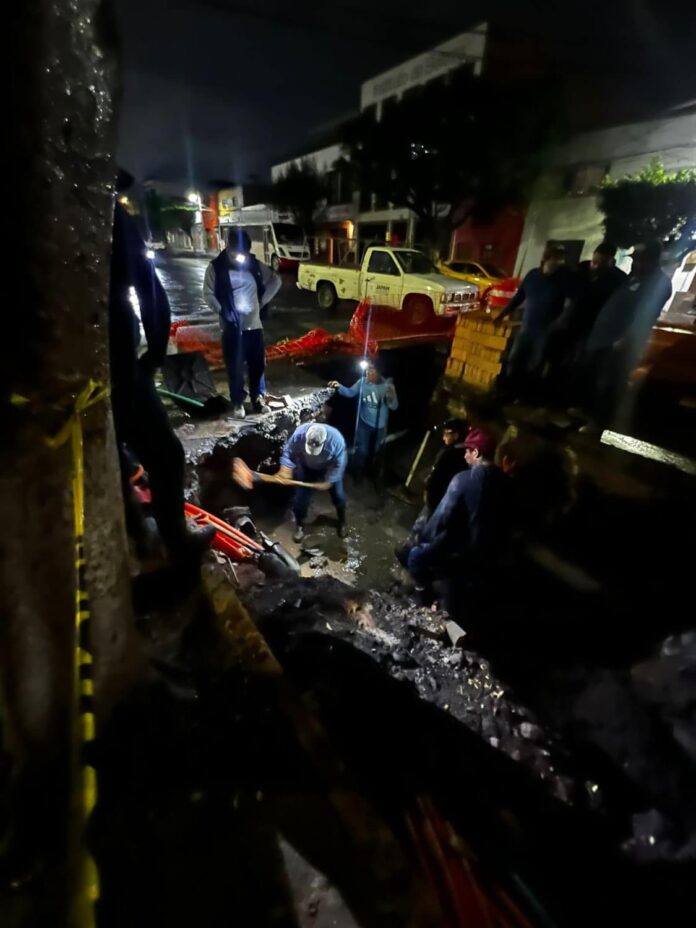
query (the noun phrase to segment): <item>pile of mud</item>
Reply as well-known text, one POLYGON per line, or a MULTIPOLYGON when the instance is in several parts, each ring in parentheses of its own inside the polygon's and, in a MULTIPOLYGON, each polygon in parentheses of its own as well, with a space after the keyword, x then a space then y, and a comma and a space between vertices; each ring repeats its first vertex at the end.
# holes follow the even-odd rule
MULTIPOLYGON (((242 584, 250 610, 281 655, 290 655, 309 641, 322 654, 347 648, 369 659, 371 666, 466 728, 489 748, 511 759, 543 784, 549 795, 604 822, 610 828, 615 845, 633 858, 646 862, 690 860, 696 853, 696 799, 691 785, 696 777, 695 673, 696 653, 693 636, 666 639, 649 659, 593 663, 588 651, 573 653, 573 636, 561 661, 541 652, 529 637, 518 653, 513 644, 504 659, 468 636, 461 647, 452 647, 441 631, 447 615, 418 607, 399 590, 391 594, 360 591, 322 574, 324 559, 317 557, 313 579, 281 581, 250 573, 242 584)), ((307 402, 307 410, 295 407, 256 422, 235 426, 225 438, 188 442, 189 497, 223 517, 225 508, 249 501, 229 480, 230 459, 240 455, 252 468, 274 470, 284 442, 303 417, 326 401, 326 392, 320 391, 307 402)), ((576 610, 585 650, 593 637, 586 623, 603 621, 601 612, 590 618, 587 601, 576 610)), ((385 507, 380 531, 387 529, 390 513, 385 507)), ((570 629, 570 612, 566 607, 562 628, 570 629)), ((562 598, 551 609, 564 610, 562 598)))

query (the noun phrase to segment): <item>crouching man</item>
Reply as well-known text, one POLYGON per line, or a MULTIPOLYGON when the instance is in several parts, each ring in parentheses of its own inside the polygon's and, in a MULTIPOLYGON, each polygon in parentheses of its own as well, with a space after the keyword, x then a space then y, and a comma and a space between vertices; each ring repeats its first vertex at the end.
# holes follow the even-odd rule
POLYGON ((455 579, 469 583, 479 580, 487 555, 496 549, 500 543, 507 506, 507 482, 503 474, 493 463, 496 444, 494 437, 479 429, 470 432, 464 441, 464 457, 469 469, 455 475, 450 482, 447 491, 430 518, 420 531, 415 544, 398 550, 397 557, 413 578, 419 598, 425 601, 432 597, 432 583, 436 580, 451 581, 455 579))
POLYGON ((295 522, 294 541, 299 543, 303 540, 305 532, 304 528, 312 495, 315 490, 328 491, 337 512, 337 532, 340 537, 346 537, 346 499, 343 481, 347 462, 347 452, 345 440, 340 432, 330 425, 310 422, 299 426, 290 437, 282 452, 278 474, 279 478, 312 483, 312 487, 296 487, 292 505, 295 522))

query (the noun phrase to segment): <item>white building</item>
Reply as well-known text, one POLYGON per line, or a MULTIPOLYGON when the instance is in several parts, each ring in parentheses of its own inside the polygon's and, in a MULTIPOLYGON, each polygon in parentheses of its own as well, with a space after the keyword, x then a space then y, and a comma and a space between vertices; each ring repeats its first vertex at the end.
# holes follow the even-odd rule
MULTIPOLYGON (((482 73, 488 28, 485 22, 468 31, 460 34, 417 56, 370 79, 361 85, 361 112, 373 110, 375 119, 381 120, 385 107, 398 104, 406 94, 433 81, 441 78, 463 67, 469 67, 476 76, 482 73)), ((373 196, 369 204, 363 203, 363 208, 357 217, 358 236, 363 239, 371 238, 393 240, 410 245, 414 242, 417 217, 409 208, 398 204, 378 204, 373 196)))
POLYGON ((370 79, 362 84, 360 106, 361 112, 374 106, 376 119, 380 119, 384 105, 392 101, 399 101, 407 91, 426 84, 466 65, 470 66, 476 76, 481 73, 486 44, 487 24, 483 23, 417 56, 370 79))
MULTIPOLYGON (((363 197, 363 210, 360 209, 361 194, 343 189, 345 181, 340 171, 335 170, 336 162, 344 155, 340 143, 333 143, 311 150, 300 156, 275 164, 270 171, 274 182, 282 176, 292 164, 299 164, 306 159, 312 160, 319 172, 328 175, 330 191, 327 204, 317 212, 317 222, 331 234, 350 239, 393 238, 403 242, 413 243, 416 217, 408 208, 391 204, 376 204, 374 197, 363 197)), ((377 75, 362 84, 360 94, 360 108, 363 113, 372 111, 376 120, 381 119, 384 107, 396 104, 409 92, 465 66, 470 67, 475 75, 481 74, 486 45, 487 25, 481 24, 401 64, 377 75)))
MULTIPOLYGON (((528 209, 516 266, 516 274, 522 275, 538 264, 540 256, 548 241, 564 243, 571 262, 588 259, 597 244, 603 240, 602 215, 597 206, 597 190, 604 177, 618 178, 638 172, 657 158, 668 171, 696 167, 696 113, 688 111, 682 114, 580 134, 555 149, 548 160, 548 166, 539 182, 536 195, 528 209)), ((618 261, 622 261, 623 255, 619 252, 618 261)))

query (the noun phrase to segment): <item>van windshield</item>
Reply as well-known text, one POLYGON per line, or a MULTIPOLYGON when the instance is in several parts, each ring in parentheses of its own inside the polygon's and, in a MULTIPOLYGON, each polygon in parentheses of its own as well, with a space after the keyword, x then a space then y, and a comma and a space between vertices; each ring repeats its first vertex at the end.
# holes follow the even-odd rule
POLYGON ((291 223, 274 223, 273 226, 277 240, 279 244, 303 244, 305 238, 303 229, 299 226, 291 223))
POLYGON ((399 250, 394 252, 395 257, 405 273, 424 274, 437 273, 432 261, 424 254, 418 251, 413 251, 399 250))

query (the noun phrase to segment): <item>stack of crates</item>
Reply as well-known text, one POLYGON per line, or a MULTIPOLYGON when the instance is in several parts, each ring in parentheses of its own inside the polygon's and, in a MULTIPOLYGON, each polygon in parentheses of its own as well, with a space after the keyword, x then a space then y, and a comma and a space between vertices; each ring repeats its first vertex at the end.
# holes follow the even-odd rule
POLYGON ((477 313, 461 315, 457 320, 452 347, 447 364, 445 376, 449 379, 484 389, 489 388, 502 369, 502 357, 513 329, 512 323, 507 321, 496 322, 488 315, 477 313))

